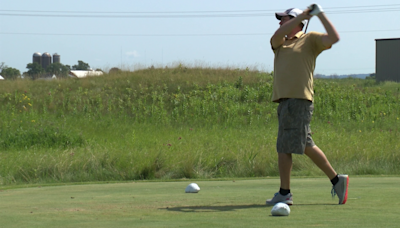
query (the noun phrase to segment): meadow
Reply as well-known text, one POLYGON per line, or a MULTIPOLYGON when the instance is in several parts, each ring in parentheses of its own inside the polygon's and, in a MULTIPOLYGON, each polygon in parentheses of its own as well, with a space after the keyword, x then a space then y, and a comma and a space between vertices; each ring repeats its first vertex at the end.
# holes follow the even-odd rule
MULTIPOLYGON (((0 86, 0 184, 2 188, 22 184, 41 184, 104 181, 156 180, 268 177, 278 176, 275 142, 277 133, 276 104, 271 102, 272 84, 272 74, 249 69, 222 69, 179 65, 171 68, 152 68, 129 72, 122 72, 81 79, 1 81, 0 86)), ((331 163, 338 172, 353 175, 398 175, 400 171, 399 137, 400 109, 399 100, 400 84, 392 82, 378 83, 372 80, 354 79, 315 79, 315 109, 312 124, 313 137, 318 146, 325 152, 331 163)), ((324 175, 304 156, 296 156, 294 160, 293 175, 312 177, 324 175)))

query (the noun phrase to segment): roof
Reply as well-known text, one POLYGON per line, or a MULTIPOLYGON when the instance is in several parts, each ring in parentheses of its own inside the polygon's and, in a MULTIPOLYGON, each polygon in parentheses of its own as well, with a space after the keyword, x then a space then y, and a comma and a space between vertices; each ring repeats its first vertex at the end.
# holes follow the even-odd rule
POLYGON ((88 76, 98 76, 103 75, 103 72, 101 71, 97 71, 91 70, 87 71, 83 70, 73 70, 69 72, 69 76, 71 77, 80 78, 84 78, 88 76))
POLYGON ((0 80, 4 80, 4 79, 0 74, 0 80))
POLYGON ((385 39, 375 39, 375 41, 380 41, 393 40, 400 40, 400 38, 387 38, 385 39))

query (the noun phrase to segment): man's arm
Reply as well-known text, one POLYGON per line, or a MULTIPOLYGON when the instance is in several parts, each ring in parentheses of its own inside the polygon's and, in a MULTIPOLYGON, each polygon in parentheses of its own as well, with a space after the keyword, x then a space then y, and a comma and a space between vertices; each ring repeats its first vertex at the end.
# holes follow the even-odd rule
POLYGON ((271 42, 272 48, 275 49, 282 45, 283 44, 285 40, 285 36, 290 34, 296 26, 297 26, 305 19, 307 19, 307 15, 306 14, 302 14, 297 17, 292 19, 285 23, 277 29, 273 36, 272 35, 271 42))
POLYGON ((338 42, 340 39, 340 37, 338 33, 333 25, 326 16, 323 12, 322 12, 317 15, 320 20, 322 23, 327 33, 322 38, 322 42, 325 47, 330 47, 334 44, 338 42))

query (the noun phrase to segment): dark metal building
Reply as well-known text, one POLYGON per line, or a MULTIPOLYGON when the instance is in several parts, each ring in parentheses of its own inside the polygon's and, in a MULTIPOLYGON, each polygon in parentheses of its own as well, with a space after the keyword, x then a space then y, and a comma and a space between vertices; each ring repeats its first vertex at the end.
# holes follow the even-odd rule
POLYGON ((52 58, 51 54, 50 54, 47 52, 46 52, 42 54, 42 68, 45 69, 52 63, 52 58))
POLYGON ((400 38, 393 38, 391 39, 376 39, 376 79, 378 81, 393 81, 400 82, 400 38))
POLYGON ((41 62, 41 60, 42 54, 38 52, 36 52, 33 54, 33 58, 32 63, 39 63, 37 64, 42 65, 41 62))
POLYGON ((54 53, 53 56, 53 63, 60 63, 60 55, 56 53, 54 53))

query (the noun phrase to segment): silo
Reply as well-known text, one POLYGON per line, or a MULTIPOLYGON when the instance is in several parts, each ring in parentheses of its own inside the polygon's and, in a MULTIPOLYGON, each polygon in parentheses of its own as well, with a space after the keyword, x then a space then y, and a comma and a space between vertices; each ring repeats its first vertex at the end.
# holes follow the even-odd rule
POLYGON ((39 63, 37 64, 41 65, 41 58, 42 54, 38 52, 35 52, 33 55, 33 59, 32 63, 39 63))
POLYGON ((50 54, 47 52, 46 52, 42 54, 42 68, 45 69, 51 64, 51 58, 52 60, 51 54, 50 54))
POLYGON ((60 55, 56 53, 54 53, 53 56, 53 63, 60 63, 60 55))

